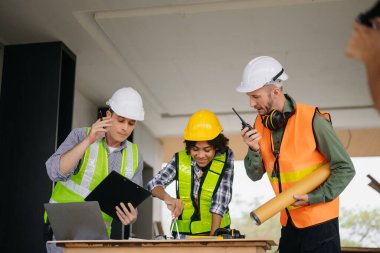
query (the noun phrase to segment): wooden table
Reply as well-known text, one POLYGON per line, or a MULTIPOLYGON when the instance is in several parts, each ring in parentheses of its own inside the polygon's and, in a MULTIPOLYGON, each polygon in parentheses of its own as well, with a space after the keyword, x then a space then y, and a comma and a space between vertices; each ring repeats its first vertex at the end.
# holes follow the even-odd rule
POLYGON ((271 249, 272 246, 276 245, 273 240, 253 239, 201 239, 167 240, 143 240, 134 239, 130 240, 103 240, 81 241, 53 241, 48 243, 57 243, 57 246, 64 247, 64 253, 71 253, 87 252, 96 253, 118 253, 122 252, 141 253, 193 253, 208 253, 212 252, 225 253, 261 253, 271 249))
POLYGON ((380 248, 373 248, 357 247, 342 247, 342 253, 373 253, 378 253, 380 252, 380 248))

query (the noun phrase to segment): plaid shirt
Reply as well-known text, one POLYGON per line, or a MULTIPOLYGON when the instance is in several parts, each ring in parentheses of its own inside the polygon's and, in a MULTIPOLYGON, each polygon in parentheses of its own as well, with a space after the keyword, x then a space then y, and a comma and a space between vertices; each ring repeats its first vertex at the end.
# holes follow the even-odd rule
MULTIPOLYGON (((234 157, 232 149, 228 149, 226 162, 227 164, 224 171, 223 177, 216 192, 213 197, 210 208, 210 212, 217 214, 223 217, 228 210, 228 206, 231 200, 232 196, 232 186, 233 182, 234 170, 234 157)), ((170 162, 147 184, 147 188, 150 192, 157 186, 161 186, 165 188, 167 186, 175 180, 177 180, 177 161, 175 155, 174 155, 170 162)), ((193 193, 194 199, 197 199, 201 181, 201 177, 202 171, 198 166, 194 160, 191 161, 191 166, 194 172, 193 181, 194 190, 193 193)), ((216 155, 222 155, 217 153, 216 155)))

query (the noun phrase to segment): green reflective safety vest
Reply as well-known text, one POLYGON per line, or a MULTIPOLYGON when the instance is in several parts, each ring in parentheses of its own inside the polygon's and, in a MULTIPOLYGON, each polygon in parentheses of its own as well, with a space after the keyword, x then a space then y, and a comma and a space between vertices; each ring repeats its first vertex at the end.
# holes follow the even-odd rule
MULTIPOLYGON (((178 181, 177 192, 177 196, 182 200, 183 206, 183 211, 181 215, 178 219, 178 229, 180 233, 189 234, 197 234, 210 232, 212 223, 212 213, 209 211, 214 193, 218 187, 223 176, 223 172, 226 162, 226 154, 215 156, 202 184, 198 193, 198 199, 199 207, 198 211, 196 205, 194 202, 192 197, 193 181, 193 172, 191 166, 191 156, 186 154, 186 150, 176 153, 178 163, 177 170, 178 181)), ((229 226, 231 222, 228 210, 221 221, 220 227, 224 227, 229 226)), ((177 231, 175 227, 172 231, 177 231)))
MULTIPOLYGON (((104 137, 89 146, 85 152, 82 164, 78 173, 74 175, 66 182, 60 181, 57 182, 54 188, 49 202, 52 203, 77 202, 82 202, 87 195, 108 175, 108 156, 104 137)), ((127 141, 127 147, 122 152, 122 159, 120 173, 131 180, 138 167, 138 150, 137 145, 127 141)), ((102 212, 102 215, 107 227, 108 232, 110 235, 111 227, 112 217, 102 212)), ((44 215, 45 223, 47 220, 46 211, 44 215)), ((91 129, 87 128, 87 136, 91 129)))

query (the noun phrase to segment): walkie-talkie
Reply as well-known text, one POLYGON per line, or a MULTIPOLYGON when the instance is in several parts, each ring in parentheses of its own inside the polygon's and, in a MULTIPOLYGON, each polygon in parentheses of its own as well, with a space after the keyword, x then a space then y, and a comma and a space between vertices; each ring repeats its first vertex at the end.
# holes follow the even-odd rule
POLYGON ((253 129, 251 125, 244 120, 243 119, 235 110, 233 107, 232 109, 239 118, 241 120, 242 126, 242 130, 247 127, 248 127, 249 130, 248 131, 253 129))

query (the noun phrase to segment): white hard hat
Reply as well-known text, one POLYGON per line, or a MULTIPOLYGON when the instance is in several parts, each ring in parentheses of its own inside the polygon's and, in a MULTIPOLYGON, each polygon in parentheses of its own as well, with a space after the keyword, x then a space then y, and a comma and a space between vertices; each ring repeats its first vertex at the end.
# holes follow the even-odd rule
POLYGON ((123 117, 131 119, 140 121, 144 120, 144 110, 141 96, 137 91, 130 87, 126 88, 122 88, 116 91, 112 96, 106 103, 115 113, 123 117))
POLYGON ((288 77, 283 68, 281 64, 275 59, 271 57, 267 56, 261 56, 255 58, 248 63, 245 68, 243 74, 241 85, 235 89, 239 92, 245 93, 254 91, 262 87, 267 84, 273 83, 279 87, 283 86, 282 85, 281 81, 284 81, 288 79, 288 77))

